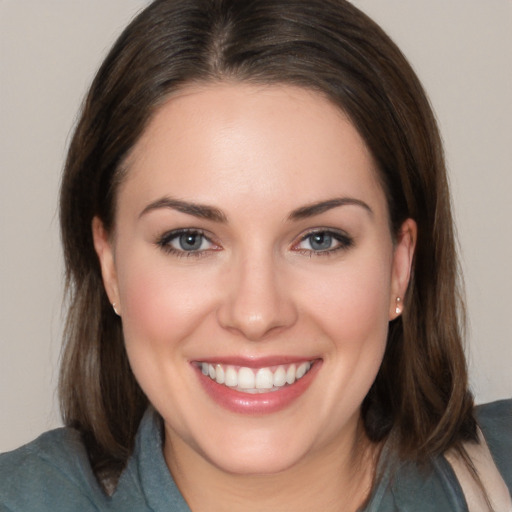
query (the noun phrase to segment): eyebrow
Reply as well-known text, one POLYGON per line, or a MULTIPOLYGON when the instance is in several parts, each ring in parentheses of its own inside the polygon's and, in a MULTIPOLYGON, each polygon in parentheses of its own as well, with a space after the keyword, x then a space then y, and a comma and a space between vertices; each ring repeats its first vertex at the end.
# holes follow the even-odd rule
POLYGON ((367 203, 358 199, 347 197, 340 198, 335 198, 323 201, 320 201, 297 209, 291 212, 288 218, 290 220, 296 221, 315 216, 325 212, 331 209, 343 206, 350 205, 360 206, 373 216, 373 211, 367 203))
POLYGON ((227 217, 222 211, 215 207, 206 205, 179 200, 167 197, 164 197, 153 202, 146 206, 140 214, 139 218, 152 211, 163 208, 167 208, 176 210, 180 212, 200 218, 216 222, 223 223, 227 223, 227 217))
MULTIPOLYGON (((212 206, 184 201, 167 197, 163 197, 147 205, 140 214, 139 218, 152 211, 163 208, 173 209, 180 212, 200 218, 226 224, 227 220, 226 215, 219 209, 212 206)), ((318 202, 298 208, 290 213, 288 220, 293 221, 297 221, 318 215, 331 209, 343 206, 350 205, 360 206, 373 215, 373 211, 366 202, 354 198, 344 197, 342 198, 335 198, 318 202)))

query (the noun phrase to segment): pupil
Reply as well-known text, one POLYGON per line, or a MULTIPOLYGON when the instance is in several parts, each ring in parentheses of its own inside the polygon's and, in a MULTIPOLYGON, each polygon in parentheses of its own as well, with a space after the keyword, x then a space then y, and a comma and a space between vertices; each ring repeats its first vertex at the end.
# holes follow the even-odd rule
POLYGON ((179 239, 181 248, 187 251, 198 250, 201 245, 201 235, 187 233, 189 234, 182 234, 179 239))
POLYGON ((315 250, 328 250, 331 246, 332 240, 332 236, 328 234, 323 233, 313 234, 311 240, 311 247, 315 250))

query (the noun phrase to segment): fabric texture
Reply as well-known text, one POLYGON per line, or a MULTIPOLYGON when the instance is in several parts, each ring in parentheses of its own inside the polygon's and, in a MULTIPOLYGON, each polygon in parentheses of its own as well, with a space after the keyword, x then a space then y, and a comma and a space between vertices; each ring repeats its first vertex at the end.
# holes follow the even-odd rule
MULTIPOLYGON (((46 433, 28 445, 0 456, 0 512, 87 512, 91 511, 132 512, 191 512, 176 486, 166 466, 162 450, 161 420, 155 411, 149 408, 142 421, 137 436, 135 448, 112 496, 105 495, 94 477, 78 432, 68 428, 62 428, 46 433)), ((381 476, 363 512, 468 512, 465 499, 452 467, 443 456, 433 461, 429 471, 420 471, 413 463, 399 463, 386 448, 382 457, 381 476)), ((491 403, 477 408, 477 418, 494 460, 510 492, 512 488, 512 400, 491 403)))

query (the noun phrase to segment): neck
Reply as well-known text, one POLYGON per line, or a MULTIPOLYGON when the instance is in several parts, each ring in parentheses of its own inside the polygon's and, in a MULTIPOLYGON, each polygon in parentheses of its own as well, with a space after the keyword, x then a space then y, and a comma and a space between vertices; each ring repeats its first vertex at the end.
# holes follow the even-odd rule
POLYGON ((266 510, 294 510, 294 512, 308 512, 319 510, 324 512, 355 511, 361 507, 369 496, 373 483, 379 448, 368 440, 359 421, 351 441, 333 443, 307 456, 292 467, 278 473, 269 474, 243 475, 228 473, 215 466, 193 451, 180 439, 173 436, 171 440, 166 432, 165 459, 179 489, 193 512, 205 512, 214 509, 219 512, 248 512, 266 510))

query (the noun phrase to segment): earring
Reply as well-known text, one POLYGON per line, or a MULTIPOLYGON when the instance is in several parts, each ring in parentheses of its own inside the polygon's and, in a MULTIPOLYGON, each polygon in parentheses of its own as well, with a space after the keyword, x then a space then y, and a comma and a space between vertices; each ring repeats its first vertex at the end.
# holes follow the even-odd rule
POLYGON ((400 297, 396 297, 396 305, 395 312, 398 316, 402 311, 401 306, 400 307, 401 299, 400 297))
POLYGON ((114 311, 117 316, 120 316, 120 314, 116 308, 116 303, 112 303, 112 307, 114 311))

